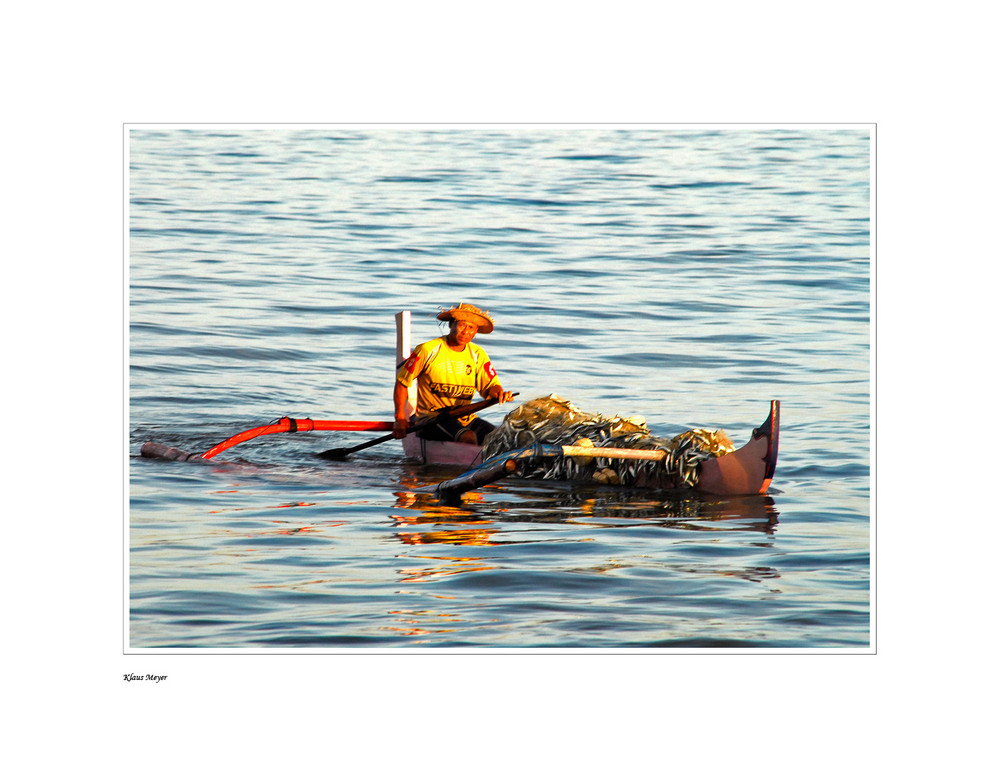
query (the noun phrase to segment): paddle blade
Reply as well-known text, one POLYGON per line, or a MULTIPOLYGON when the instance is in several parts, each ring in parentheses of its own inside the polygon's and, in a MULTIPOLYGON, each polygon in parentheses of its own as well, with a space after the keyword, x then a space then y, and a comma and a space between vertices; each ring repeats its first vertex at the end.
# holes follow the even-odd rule
POLYGON ((324 451, 317 454, 317 457, 328 460, 341 460, 346 458, 352 451, 348 448, 337 448, 324 451))

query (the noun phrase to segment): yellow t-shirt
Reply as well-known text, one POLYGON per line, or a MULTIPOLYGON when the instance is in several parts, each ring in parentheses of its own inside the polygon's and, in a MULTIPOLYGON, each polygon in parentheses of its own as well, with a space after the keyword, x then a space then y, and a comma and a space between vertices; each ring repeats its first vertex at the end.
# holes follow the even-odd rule
MULTIPOLYGON (((477 390, 484 398, 487 389, 499 380, 484 349, 471 342, 459 353, 447 346, 446 338, 441 337, 418 345, 397 372, 397 380, 408 388, 417 379, 417 416, 422 417, 445 408, 466 404, 470 402, 477 390)), ((466 425, 476 417, 474 413, 459 419, 461 424, 466 425)))

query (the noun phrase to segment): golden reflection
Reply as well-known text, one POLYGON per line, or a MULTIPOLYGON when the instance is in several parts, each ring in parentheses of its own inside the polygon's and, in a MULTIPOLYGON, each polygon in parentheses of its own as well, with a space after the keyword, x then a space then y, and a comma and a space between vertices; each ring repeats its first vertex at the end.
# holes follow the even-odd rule
POLYGON ((413 627, 409 628, 393 627, 382 627, 379 629, 398 632, 406 636, 425 636, 457 631, 453 629, 443 629, 429 630, 413 627))
POLYGON ((408 545, 438 542, 466 545, 497 545, 508 542, 495 539, 506 523, 556 523, 602 527, 619 527, 636 523, 697 531, 724 532, 758 531, 772 535, 778 523, 778 514, 772 496, 721 497, 685 494, 676 497, 625 490, 560 488, 543 491, 533 485, 527 489, 507 489, 498 495, 513 498, 507 500, 485 499, 483 494, 471 493, 458 505, 440 501, 434 493, 413 491, 397 492, 395 507, 414 512, 414 515, 390 514, 397 525, 410 529, 425 524, 447 524, 452 526, 444 530, 399 533, 400 540, 408 545))
POLYGON ((390 610, 388 614, 399 616, 397 621, 407 624, 424 624, 429 621, 435 623, 457 623, 463 621, 456 614, 446 613, 438 613, 428 610, 390 610))
POLYGON ((235 512, 249 510, 264 510, 299 507, 309 507, 317 505, 317 503, 309 502, 303 502, 299 501, 276 505, 262 506, 250 506, 231 508, 226 508, 207 511, 210 514, 215 514, 231 512, 235 512))
POLYGON ((489 564, 485 559, 477 557, 420 556, 404 557, 408 560, 431 560, 432 564, 422 568, 415 567, 403 568, 398 571, 404 578, 400 579, 402 583, 418 583, 433 578, 447 577, 470 572, 478 572, 495 569, 497 565, 489 564))
MULTIPOLYGON (((468 627, 467 620, 455 613, 447 612, 440 612, 424 609, 416 610, 401 609, 388 611, 388 615, 393 616, 400 626, 385 626, 380 629, 405 635, 417 637, 457 632, 468 627), (457 626, 448 626, 453 624, 457 626)), ((489 619, 491 623, 498 619, 489 619)))
MULTIPOLYGON (((453 611, 439 611, 426 608, 413 609, 409 608, 397 608, 386 613, 395 623, 379 628, 385 631, 416 638, 441 635, 454 632, 461 632, 476 628, 468 619, 453 611)), ((477 620, 489 624, 499 623, 499 619, 494 618, 482 619, 481 614, 477 620)), ((402 590, 399 594, 415 594, 418 592, 402 590)), ((427 597, 429 592, 420 592, 421 597, 427 597)), ((414 643, 426 642, 418 639, 414 643)), ((455 599, 449 597, 441 599, 455 599)))
POLYGON ((333 521, 317 523, 313 525, 297 526, 287 526, 285 522, 271 519, 271 523, 284 525, 278 528, 255 531, 246 531, 245 529, 235 530, 227 528, 222 528, 211 533, 225 535, 250 538, 257 538, 281 535, 289 536, 302 534, 321 533, 326 530, 347 525, 345 521, 333 521))
POLYGON ((456 529, 452 530, 421 532, 399 532, 395 535, 404 543, 408 545, 423 545, 435 543, 476 546, 485 546, 498 545, 490 539, 491 532, 483 530, 456 529))
MULTIPOLYGON (((425 492, 406 491, 395 493, 396 499, 395 508, 418 511, 420 515, 389 515, 403 531, 396 532, 396 537, 406 545, 425 545, 438 543, 467 546, 486 546, 497 545, 491 538, 496 532, 492 519, 483 516, 475 511, 483 501, 483 496, 475 492, 467 493, 461 505, 442 503, 436 494, 425 492), (421 525, 438 525, 442 524, 453 525, 443 529, 420 530, 421 525)), ((404 477, 404 481, 413 481, 404 477)))
MULTIPOLYGON (((513 539, 512 530, 548 524, 614 529, 635 526, 660 526, 674 530, 702 532, 759 532, 772 535, 778 523, 774 500, 770 495, 754 495, 743 497, 719 497, 687 492, 670 492, 627 489, 563 482, 490 484, 480 490, 466 493, 460 501, 443 500, 432 491, 433 485, 409 473, 400 480, 405 489, 395 493, 395 507, 408 513, 389 514, 397 529, 395 537, 406 546, 426 546, 436 544, 472 547, 485 547, 545 540, 540 539, 513 539)), ((415 581, 438 575, 452 575, 476 568, 465 565, 427 571, 407 571, 408 579, 415 581)))

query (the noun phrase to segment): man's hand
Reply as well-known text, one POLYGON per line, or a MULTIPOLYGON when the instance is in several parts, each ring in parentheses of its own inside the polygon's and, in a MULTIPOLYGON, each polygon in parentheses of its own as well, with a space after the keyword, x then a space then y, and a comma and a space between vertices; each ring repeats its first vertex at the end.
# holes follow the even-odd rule
POLYGON ((490 390, 489 395, 490 398, 496 398, 500 404, 510 401, 513 397, 515 393, 508 391, 504 391, 499 385, 490 390))
POLYGON ((408 421, 404 417, 395 419, 392 433, 394 438, 403 438, 407 435, 408 421))

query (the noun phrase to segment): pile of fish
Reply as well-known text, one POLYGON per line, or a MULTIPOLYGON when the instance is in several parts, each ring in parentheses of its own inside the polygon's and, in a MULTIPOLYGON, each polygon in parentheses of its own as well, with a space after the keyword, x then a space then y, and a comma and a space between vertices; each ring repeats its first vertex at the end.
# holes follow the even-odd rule
POLYGON ((696 486, 701 461, 736 450, 734 444, 722 430, 693 429, 669 439, 652 436, 642 416, 622 417, 589 413, 581 410, 565 399, 555 394, 525 402, 507 416, 503 423, 490 433, 484 441, 483 456, 484 461, 501 453, 537 446, 588 445, 599 447, 663 450, 667 455, 659 461, 572 457, 557 455, 519 460, 518 474, 523 477, 566 480, 594 479, 600 482, 626 486, 665 483, 672 479, 676 485, 696 486))

